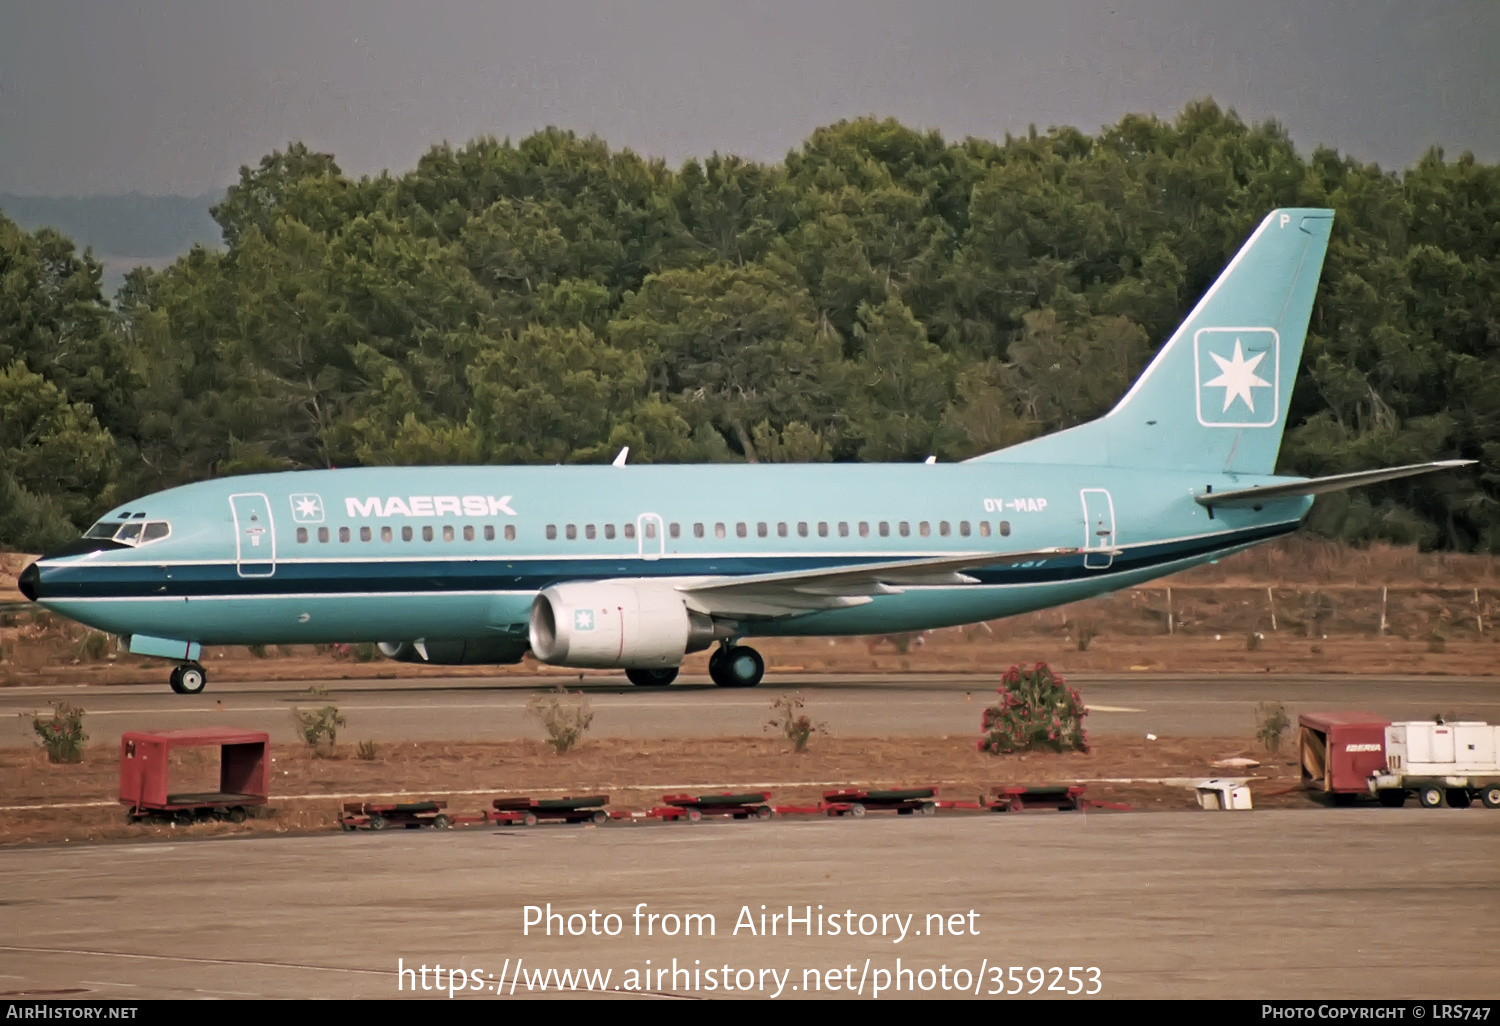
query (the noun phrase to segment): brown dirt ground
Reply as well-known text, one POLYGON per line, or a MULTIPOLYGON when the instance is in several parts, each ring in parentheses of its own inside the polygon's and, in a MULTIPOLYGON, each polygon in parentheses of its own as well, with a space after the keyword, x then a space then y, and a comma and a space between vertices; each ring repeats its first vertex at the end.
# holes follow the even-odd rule
MULTIPOLYGON (((391 796, 390 788, 417 793, 399 800, 447 799, 450 813, 477 812, 487 806, 489 795, 611 794, 611 809, 647 809, 668 790, 695 785, 716 790, 772 790, 776 803, 815 803, 823 790, 842 784, 872 787, 937 786, 941 798, 973 800, 1006 784, 1052 784, 1087 780, 1088 798, 1150 811, 1196 807, 1192 790, 1151 781, 1164 778, 1248 775, 1257 807, 1306 807, 1313 800, 1298 789, 1298 770, 1286 744, 1275 758, 1247 738, 1105 739, 1087 753, 1036 753, 997 757, 978 752, 971 737, 815 737, 806 752, 795 753, 779 739, 734 737, 685 740, 588 739, 570 754, 557 755, 539 741, 389 744, 380 746, 374 760, 359 760, 350 746, 340 745, 334 758, 315 757, 307 748, 273 744, 273 799, 265 814, 240 825, 208 822, 179 828, 168 824, 128 825, 120 805, 0 812, 0 845, 50 842, 321 831, 335 829, 342 797, 278 798, 274 795, 357 795, 372 800, 391 796), (1255 769, 1215 769, 1210 762, 1239 755, 1261 760, 1255 769), (1135 783, 1104 783, 1096 778, 1129 779, 1135 783)), ((0 750, 0 802, 7 806, 112 800, 117 794, 117 752, 95 747, 80 764, 50 765, 40 750, 0 750)), ((215 787, 217 756, 210 750, 175 754, 174 788, 215 787)))

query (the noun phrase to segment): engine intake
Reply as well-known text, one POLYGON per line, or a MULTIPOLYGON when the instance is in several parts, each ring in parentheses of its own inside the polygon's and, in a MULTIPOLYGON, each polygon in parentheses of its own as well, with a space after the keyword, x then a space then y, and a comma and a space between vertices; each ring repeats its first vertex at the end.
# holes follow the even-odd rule
POLYGON ((544 589, 533 602, 529 626, 530 648, 539 660, 558 665, 592 668, 659 668, 679 666, 685 654, 707 648, 716 637, 712 619, 688 609, 680 593, 657 583, 612 583, 562 584, 544 589))

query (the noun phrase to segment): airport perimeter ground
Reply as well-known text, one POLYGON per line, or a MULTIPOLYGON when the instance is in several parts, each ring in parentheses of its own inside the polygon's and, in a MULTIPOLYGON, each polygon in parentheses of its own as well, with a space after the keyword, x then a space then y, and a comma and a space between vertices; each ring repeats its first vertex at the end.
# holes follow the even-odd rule
MULTIPOLYGON (((0 997, 399 996, 396 964, 463 969, 471 997, 523 997, 536 969, 611 971, 607 995, 727 996, 687 977, 642 980, 643 969, 728 967, 751 996, 771 996, 781 973, 781 997, 804 996, 815 975, 823 997, 863 984, 864 998, 899 965, 992 990, 991 967, 1031 969, 1098 968, 1103 996, 1488 998, 1500 990, 1493 954, 1500 942, 1500 811, 1321 807, 1298 794, 1269 795, 1297 774, 1289 758, 1266 758, 1251 739, 1255 704, 1278 699, 1290 709, 1363 707, 1393 717, 1449 713, 1500 720, 1500 678, 1257 675, 1209 677, 1120 675, 1079 678, 1097 745, 1093 755, 990 760, 972 751, 973 728, 990 682, 972 675, 774 677, 755 692, 725 693, 692 679, 668 689, 639 690, 606 678, 583 682, 598 717, 589 743, 564 761, 543 751, 522 711, 550 678, 327 681, 324 687, 350 720, 352 736, 378 738, 386 761, 316 760, 279 745, 280 789, 312 794, 489 788, 627 784, 614 801, 640 808, 674 785, 830 784, 865 775, 962 780, 955 787, 1129 774, 1138 785, 1090 783, 1090 793, 1158 811, 781 820, 341 834, 331 827, 337 797, 283 803, 283 816, 240 826, 124 828, 113 805, 111 749, 120 728, 224 722, 265 727, 287 739, 290 707, 310 702, 307 683, 242 682, 186 699, 149 684, 0 690, 0 796, 6 805, 102 802, 73 810, 0 811, 10 841, 41 823, 100 823, 114 842, 23 844, 0 852, 0 997), (913 932, 935 915, 963 917, 961 936, 785 937, 733 932, 743 906, 759 924, 760 910, 910 916, 913 932), (63 695, 90 707, 98 754, 80 767, 50 767, 36 759, 17 711, 63 695), (1258 753, 1256 811, 1217 815, 1192 808, 1191 792, 1161 777, 1212 772, 1210 756, 1258 753), (794 689, 835 729, 799 758, 759 733, 771 699, 794 689), (551 903, 555 912, 621 916, 621 936, 523 936, 524 906, 551 903), (632 911, 643 901, 647 912, 714 915, 714 937, 632 937, 632 911)), ((450 794, 454 808, 483 798, 450 794)))

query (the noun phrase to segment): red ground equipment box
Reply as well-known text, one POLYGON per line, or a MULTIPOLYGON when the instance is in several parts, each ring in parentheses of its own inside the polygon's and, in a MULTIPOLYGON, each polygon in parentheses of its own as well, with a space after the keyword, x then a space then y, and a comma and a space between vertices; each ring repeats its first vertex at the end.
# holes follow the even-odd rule
POLYGON ((268 798, 269 762, 269 736, 266 732, 222 727, 146 732, 125 732, 121 738, 119 802, 128 806, 132 821, 156 815, 170 815, 183 821, 205 816, 225 817, 239 823, 246 818, 248 807, 265 804, 268 798), (169 788, 171 750, 192 747, 219 747, 219 785, 216 791, 172 792, 169 788))
POLYGON ((1337 804, 1351 804, 1361 796, 1369 795, 1369 776, 1386 768, 1384 747, 1385 729, 1392 722, 1387 718, 1360 711, 1302 713, 1299 717, 1299 755, 1303 789, 1328 793, 1337 804))

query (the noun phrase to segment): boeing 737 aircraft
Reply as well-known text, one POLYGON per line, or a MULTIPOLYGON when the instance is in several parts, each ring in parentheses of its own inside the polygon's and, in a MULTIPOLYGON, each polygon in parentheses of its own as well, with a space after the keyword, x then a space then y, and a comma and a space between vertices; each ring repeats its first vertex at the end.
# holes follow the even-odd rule
POLYGON ((670 684, 686 654, 719 644, 708 665, 719 686, 754 686, 764 674, 764 660, 742 640, 754 636, 881 634, 972 623, 1065 603, 1161 577, 1296 530, 1315 495, 1473 462, 1454 460, 1312 479, 1272 476, 1333 218, 1329 209, 1281 209, 1267 216, 1120 402, 1098 420, 956 464, 609 466, 361 468, 241 476, 178 487, 129 502, 24 571, 19 584, 28 598, 87 625, 128 638, 128 651, 176 661, 170 684, 180 693, 201 693, 207 677, 198 660, 202 645, 376 642, 389 658, 442 664, 518 662, 529 649, 541 661, 569 667, 623 668, 635 684, 670 684))

